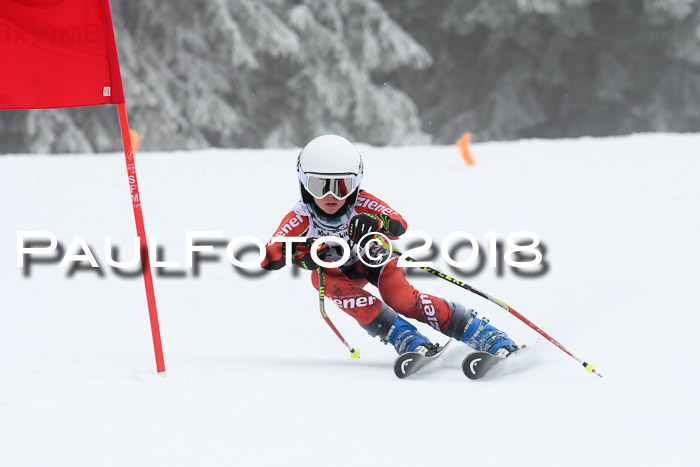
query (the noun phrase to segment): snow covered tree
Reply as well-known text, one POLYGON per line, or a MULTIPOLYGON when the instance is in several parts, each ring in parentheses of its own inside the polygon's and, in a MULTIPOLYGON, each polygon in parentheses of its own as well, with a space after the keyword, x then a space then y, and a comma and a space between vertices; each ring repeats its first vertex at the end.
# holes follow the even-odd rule
MULTIPOLYGON (((206 147, 247 147, 300 145, 319 132, 336 131, 353 139, 374 144, 424 142, 430 139, 422 130, 416 106, 404 93, 377 80, 374 73, 428 66, 431 57, 389 17, 376 0, 345 0, 336 3, 317 0, 143 0, 138 2, 112 0, 111 5, 131 125, 144 135, 144 149, 188 149, 206 147)), ((5 136, 0 151, 79 152, 118 150, 120 146, 118 124, 109 108, 27 111, 0 111, 0 132, 5 136)))
MULTIPOLYGON (((478 140, 620 134, 636 131, 699 131, 700 119, 700 0, 342 0, 335 2, 317 0, 143 0, 138 2, 111 0, 131 125, 144 135, 144 149, 188 149, 206 147, 259 147, 301 145, 320 132, 337 132, 357 141, 375 144, 410 144, 430 141, 451 143, 465 131, 472 131, 478 140)), ((119 150, 118 125, 110 108, 39 111, 0 111, 0 151, 72 152, 119 150)))
POLYGON ((291 143, 301 145, 321 132, 336 132, 355 140, 375 144, 398 144, 424 142, 429 139, 422 131, 415 104, 405 94, 374 80, 374 74, 409 68, 417 69, 428 65, 432 62, 428 53, 391 20, 384 10, 373 0, 345 0, 341 2, 328 2, 320 0, 304 0, 300 2, 286 2, 281 12, 286 23, 290 25, 299 43, 296 55, 287 60, 282 60, 253 74, 253 83, 263 83, 267 93, 258 95, 249 87, 251 99, 246 103, 260 119, 255 120, 265 126, 264 146, 277 146, 291 143), (274 67, 275 73, 267 72, 274 67))
POLYGON ((405 29, 427 48, 436 64, 423 72, 390 75, 385 78, 407 92, 417 103, 426 129, 441 142, 451 142, 465 131, 472 131, 478 139, 503 139, 536 136, 610 135, 635 131, 696 131, 700 128, 698 82, 700 71, 698 66, 700 18, 698 0, 465 0, 381 0, 383 4, 405 29))

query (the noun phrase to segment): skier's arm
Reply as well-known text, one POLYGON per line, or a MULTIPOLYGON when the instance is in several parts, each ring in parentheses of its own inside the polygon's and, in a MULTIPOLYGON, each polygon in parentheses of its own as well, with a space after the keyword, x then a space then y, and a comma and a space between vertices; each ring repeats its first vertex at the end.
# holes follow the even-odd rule
POLYGON ((306 231, 309 225, 308 218, 299 214, 294 211, 290 211, 282 221, 274 234, 266 246, 266 255, 261 265, 265 270, 275 270, 280 269, 286 265, 286 259, 285 254, 286 250, 286 246, 284 242, 273 242, 274 237, 301 237, 306 231))

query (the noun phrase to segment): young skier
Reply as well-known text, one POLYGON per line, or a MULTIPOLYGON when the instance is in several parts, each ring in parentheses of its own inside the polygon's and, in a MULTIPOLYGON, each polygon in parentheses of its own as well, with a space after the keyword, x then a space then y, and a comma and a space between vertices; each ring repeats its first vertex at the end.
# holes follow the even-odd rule
MULTIPOLYGON (((273 236, 317 238, 333 235, 343 239, 351 246, 351 256, 340 268, 324 268, 325 293, 337 306, 350 315, 373 337, 378 336, 382 342, 392 344, 399 354, 415 351, 430 355, 437 351, 438 345, 432 343, 400 315, 426 323, 449 337, 462 341, 474 349, 504 357, 518 348, 507 335, 490 324, 487 318, 478 318, 476 312, 466 309, 463 305, 418 291, 406 279, 403 269, 397 266, 398 254, 392 253, 391 261, 386 262, 389 252, 375 243, 366 244, 372 233, 381 233, 394 240, 406 231, 407 224, 403 217, 374 195, 360 189, 363 173, 362 156, 348 139, 333 135, 316 137, 305 146, 298 157, 297 170, 302 198, 285 217, 273 236), (368 281, 379 289, 381 300, 363 289, 368 281)), ((312 271, 312 284, 319 289, 319 276, 308 244, 293 244, 293 261, 298 267, 312 271)), ((286 263, 286 245, 270 239, 262 266, 269 270, 281 269, 286 263)), ((341 260, 343 251, 339 245, 329 242, 317 247, 318 258, 327 261, 341 260)))

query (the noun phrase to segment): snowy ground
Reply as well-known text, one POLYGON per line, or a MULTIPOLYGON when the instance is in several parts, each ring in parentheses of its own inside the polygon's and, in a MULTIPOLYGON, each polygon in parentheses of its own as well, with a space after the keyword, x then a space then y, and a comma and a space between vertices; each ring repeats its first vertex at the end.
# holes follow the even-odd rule
MULTIPOLYGON (((104 237, 108 235, 129 255, 134 230, 123 156, 0 156, 0 465, 4 466, 365 465, 526 465, 699 465, 698 340, 700 313, 698 234, 700 230, 700 135, 640 135, 631 137, 480 144, 472 146, 479 165, 467 169, 454 147, 362 148, 366 163, 365 187, 403 213, 411 229, 429 232, 438 241, 456 229, 470 231, 486 246, 485 233, 496 230, 499 239, 516 230, 530 230, 540 235, 547 248, 548 273, 532 280, 487 268, 463 280, 504 300, 602 372, 606 378, 591 377, 578 364, 500 308, 440 280, 416 274, 412 280, 420 289, 468 304, 535 351, 529 367, 473 383, 460 374, 459 361, 466 348, 451 351, 441 367, 402 381, 392 375, 393 350, 368 337, 352 320, 330 305, 329 314, 347 339, 362 350, 362 359, 354 362, 318 314, 316 295, 306 276, 287 269, 255 278, 245 277, 224 261, 203 264, 199 279, 186 269, 184 278, 155 278, 168 377, 156 377, 142 280, 118 278, 111 270, 78 272, 71 278, 55 263, 34 266, 29 278, 16 265, 17 230, 53 231, 66 247, 75 236, 84 236, 104 266, 104 237)), ((298 197, 295 169, 296 151, 216 151, 142 154, 137 159, 147 232, 166 247, 166 260, 183 262, 186 230, 222 231, 226 240, 246 234, 266 238, 298 197)))

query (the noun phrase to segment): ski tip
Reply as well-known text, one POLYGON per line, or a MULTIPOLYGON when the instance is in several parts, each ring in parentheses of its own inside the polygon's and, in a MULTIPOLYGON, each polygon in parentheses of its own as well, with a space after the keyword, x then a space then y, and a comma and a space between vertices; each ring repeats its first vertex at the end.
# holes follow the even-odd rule
POLYGON ((503 357, 498 357, 487 352, 476 351, 469 354, 465 357, 462 363, 462 370, 466 377, 472 380, 478 380, 485 376, 491 368, 501 361, 506 359, 503 357))
POLYGON ((353 359, 358 359, 360 356, 360 350, 358 349, 350 349, 350 357, 353 359))
POLYGON ((410 375, 414 372, 415 368, 413 367, 413 363, 416 358, 422 359, 422 357, 418 355, 414 357, 415 353, 409 352, 401 355, 397 358, 394 364, 394 371, 396 376, 400 379, 402 379, 410 375))

